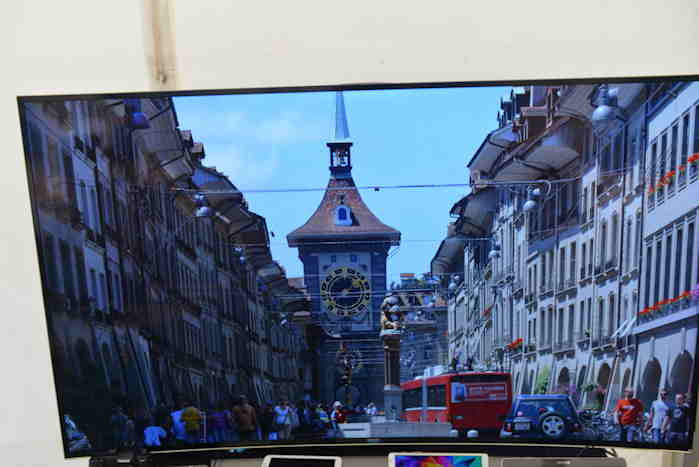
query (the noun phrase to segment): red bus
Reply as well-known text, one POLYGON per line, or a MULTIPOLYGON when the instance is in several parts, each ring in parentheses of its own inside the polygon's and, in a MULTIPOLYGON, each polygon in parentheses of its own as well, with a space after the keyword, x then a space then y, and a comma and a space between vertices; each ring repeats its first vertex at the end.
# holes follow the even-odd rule
POLYGON ((460 373, 450 373, 408 381, 401 384, 403 405, 403 419, 408 422, 449 423, 463 436, 467 430, 473 429, 485 431, 500 430, 512 403, 512 386, 510 373, 500 372, 462 372, 460 373))

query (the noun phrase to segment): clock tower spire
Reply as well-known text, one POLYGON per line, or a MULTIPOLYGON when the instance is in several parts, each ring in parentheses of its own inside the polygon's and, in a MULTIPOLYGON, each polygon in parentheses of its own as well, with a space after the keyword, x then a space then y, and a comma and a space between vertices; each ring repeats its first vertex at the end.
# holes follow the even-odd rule
POLYGON ((346 178, 351 177, 351 153, 350 149, 353 143, 351 142, 346 113, 343 92, 337 90, 335 101, 335 130, 334 139, 328 142, 327 145, 330 151, 330 169, 331 175, 335 178, 346 178))

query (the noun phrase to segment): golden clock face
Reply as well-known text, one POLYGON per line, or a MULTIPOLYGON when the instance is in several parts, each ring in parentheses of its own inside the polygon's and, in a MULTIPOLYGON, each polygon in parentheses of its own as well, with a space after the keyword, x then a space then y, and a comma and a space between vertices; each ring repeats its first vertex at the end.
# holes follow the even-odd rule
POLYGON ((369 281, 360 272, 348 267, 342 267, 332 270, 322 282, 320 287, 321 297, 328 311, 339 316, 352 316, 362 313, 369 308, 371 294, 369 281))

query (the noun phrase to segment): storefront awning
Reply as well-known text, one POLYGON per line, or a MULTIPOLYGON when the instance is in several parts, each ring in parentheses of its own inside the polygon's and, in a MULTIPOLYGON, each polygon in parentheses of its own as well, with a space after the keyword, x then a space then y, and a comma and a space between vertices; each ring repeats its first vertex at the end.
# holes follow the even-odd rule
POLYGON ((174 129, 160 130, 150 129, 136 132, 134 138, 137 145, 145 152, 155 155, 161 167, 173 180, 192 175, 195 172, 188 153, 185 149, 178 129, 174 129))
POLYGON ((447 274, 455 273, 459 271, 459 265, 463 266, 463 257, 466 240, 464 235, 460 234, 455 234, 444 239, 441 243, 436 253, 431 262, 431 274, 439 278, 447 274))
POLYGON ((561 117, 556 120, 539 135, 531 138, 508 152, 501 155, 492 172, 494 181, 505 181, 528 180, 544 178, 555 178, 559 172, 565 169, 579 157, 582 151, 584 138, 586 133, 582 123, 577 119, 569 117, 561 117))
POLYGON ((451 208, 450 213, 453 217, 458 217, 456 224, 458 230, 465 235, 481 237, 488 236, 492 224, 497 198, 496 190, 492 186, 484 189, 471 193, 460 200, 451 208))
POLYGON ((517 140, 517 134, 512 131, 512 124, 508 125, 493 131, 488 134, 480 146, 467 165, 471 171, 478 171, 488 174, 492 171, 493 166, 503 152, 507 151, 517 140))

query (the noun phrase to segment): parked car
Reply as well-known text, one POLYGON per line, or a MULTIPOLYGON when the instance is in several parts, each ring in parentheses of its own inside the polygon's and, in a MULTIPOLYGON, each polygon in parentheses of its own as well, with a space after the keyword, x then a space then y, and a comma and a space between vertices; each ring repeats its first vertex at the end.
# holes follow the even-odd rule
POLYGON ((500 438, 560 439, 581 437, 582 425, 572 401, 568 395, 519 395, 515 400, 506 418, 500 433, 500 438))

